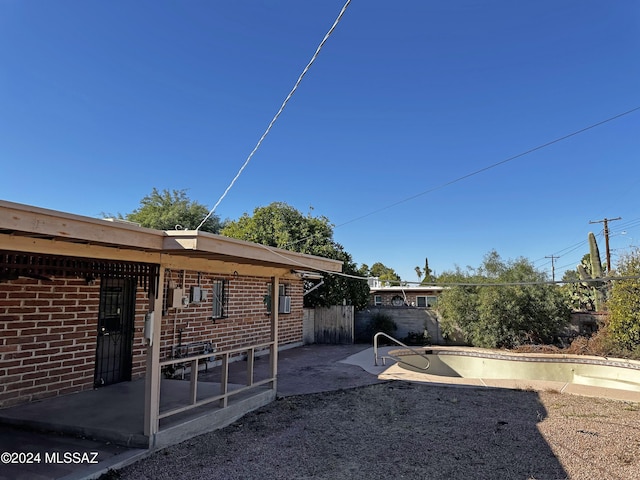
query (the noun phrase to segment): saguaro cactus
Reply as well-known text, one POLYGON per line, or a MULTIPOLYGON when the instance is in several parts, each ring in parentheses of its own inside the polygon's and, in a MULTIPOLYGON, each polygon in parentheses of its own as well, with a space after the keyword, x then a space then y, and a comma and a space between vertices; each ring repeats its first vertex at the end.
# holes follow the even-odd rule
POLYGON ((577 268, 581 280, 588 281, 588 286, 591 287, 594 297, 595 307, 596 311, 600 311, 603 309, 605 300, 604 290, 605 282, 601 280, 595 281, 593 280, 602 279, 603 277, 602 263, 595 235, 590 231, 588 236, 590 251, 591 271, 590 275, 582 265, 578 265, 577 268))

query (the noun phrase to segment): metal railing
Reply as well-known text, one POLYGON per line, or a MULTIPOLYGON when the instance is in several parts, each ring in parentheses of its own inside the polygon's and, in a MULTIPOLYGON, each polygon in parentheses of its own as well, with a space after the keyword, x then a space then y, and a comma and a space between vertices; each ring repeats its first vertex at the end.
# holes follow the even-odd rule
POLYGON ((424 352, 408 346, 395 338, 383 332, 379 332, 374 335, 373 347, 374 351, 374 361, 376 366, 378 366, 378 359, 382 359, 382 366, 386 365, 386 359, 388 358, 397 362, 423 370, 427 370, 430 366, 430 361, 426 353, 424 352), (403 360, 398 356, 388 355, 378 357, 378 337, 383 336, 401 346, 426 359, 427 363, 426 366, 419 366, 403 360))

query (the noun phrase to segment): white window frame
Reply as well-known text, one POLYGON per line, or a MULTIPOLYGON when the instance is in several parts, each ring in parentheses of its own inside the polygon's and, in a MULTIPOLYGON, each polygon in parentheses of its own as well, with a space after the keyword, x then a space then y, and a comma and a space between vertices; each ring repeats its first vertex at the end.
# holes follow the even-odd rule
POLYGON ((416 303, 417 307, 422 308, 435 308, 437 305, 438 297, 434 295, 423 295, 421 296, 416 296, 416 303), (422 306, 421 303, 421 299, 424 303, 422 306))

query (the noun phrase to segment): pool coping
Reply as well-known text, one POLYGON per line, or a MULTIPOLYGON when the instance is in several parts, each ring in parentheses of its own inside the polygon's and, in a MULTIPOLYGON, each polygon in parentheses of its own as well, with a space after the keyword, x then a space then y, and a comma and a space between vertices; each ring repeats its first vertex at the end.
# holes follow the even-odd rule
MULTIPOLYGON (((585 396, 606 398, 636 403, 640 402, 640 395, 634 391, 557 381, 524 379, 466 378, 445 376, 414 372, 395 363, 379 374, 378 378, 385 380, 396 380, 425 383, 437 385, 482 388, 502 388, 563 393, 585 396)), ((465 347, 425 347, 425 349, 438 354, 468 356, 506 360, 514 360, 532 362, 578 363, 637 369, 640 370, 640 362, 633 360, 566 354, 528 353, 498 351, 465 347)), ((388 351, 389 355, 398 356, 406 353, 416 354, 406 349, 397 349, 388 351)))

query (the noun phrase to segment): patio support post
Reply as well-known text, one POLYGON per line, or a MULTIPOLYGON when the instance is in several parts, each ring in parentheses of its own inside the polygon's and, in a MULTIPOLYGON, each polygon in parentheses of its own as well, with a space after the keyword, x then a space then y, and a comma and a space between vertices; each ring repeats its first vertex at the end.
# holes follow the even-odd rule
POLYGON ((271 305, 271 343, 272 341, 270 356, 270 362, 271 378, 273 379, 272 386, 273 391, 277 390, 277 373, 278 351, 278 323, 279 301, 279 278, 274 276, 271 282, 272 291, 270 291, 272 300, 271 305))
POLYGON ((160 352, 161 330, 164 284, 165 266, 161 264, 159 269, 158 290, 153 297, 149 299, 150 309, 153 313, 153 332, 151 345, 147 347, 145 379, 144 431, 144 434, 149 437, 150 447, 155 444, 155 436, 159 429, 160 382, 161 378, 160 365, 160 352))

